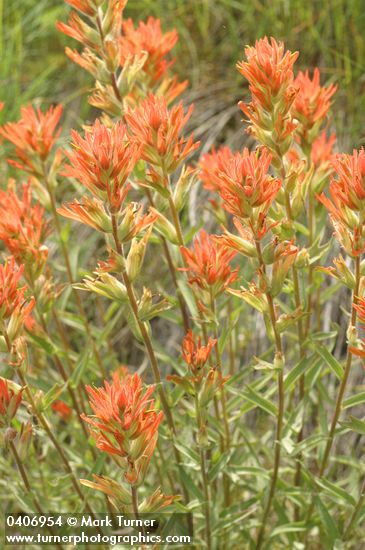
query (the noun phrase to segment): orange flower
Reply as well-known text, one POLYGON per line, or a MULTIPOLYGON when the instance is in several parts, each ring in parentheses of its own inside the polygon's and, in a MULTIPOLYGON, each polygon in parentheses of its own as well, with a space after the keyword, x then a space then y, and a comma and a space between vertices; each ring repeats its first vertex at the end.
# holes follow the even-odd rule
POLYGON ((54 411, 63 419, 61 420, 67 421, 72 413, 72 409, 64 402, 60 400, 57 400, 53 402, 51 406, 54 411))
POLYGON ((146 97, 146 93, 153 90, 157 96, 164 96, 168 105, 184 91, 188 83, 187 81, 179 82, 176 76, 172 77, 167 77, 167 71, 173 65, 174 60, 167 61, 166 56, 175 45, 178 39, 177 33, 175 29, 166 33, 162 33, 160 20, 149 16, 147 22, 140 22, 135 29, 131 19, 124 21, 122 25, 122 35, 120 39, 120 64, 125 68, 132 60, 145 55, 145 60, 142 69, 142 73, 138 73, 138 82, 127 95, 126 100, 130 106, 136 106, 146 97))
POLYGON ((31 105, 21 108, 21 117, 18 122, 11 122, 7 123, 0 128, 0 135, 15 145, 15 152, 17 159, 8 161, 16 167, 26 171, 39 173, 40 169, 39 160, 43 161, 47 159, 61 130, 57 128, 62 112, 62 106, 51 107, 44 114, 39 108, 35 110, 31 105))
POLYGON ((254 209, 260 207, 262 212, 266 213, 276 195, 281 187, 281 181, 269 175, 268 171, 271 162, 272 156, 266 149, 250 152, 245 148, 242 153, 236 153, 228 162, 228 156, 225 156, 225 160, 220 166, 221 170, 215 170, 213 164, 213 169, 211 173, 211 179, 216 185, 219 193, 223 201, 223 207, 229 212, 240 218, 250 217, 254 209))
POLYGON ((353 307, 356 309, 358 316, 359 319, 361 323, 365 324, 365 298, 361 297, 363 298, 357 298, 357 303, 354 303, 353 307))
POLYGON ((24 264, 25 275, 30 281, 34 281, 41 274, 48 256, 48 248, 44 245, 44 241, 49 232, 49 225, 44 218, 44 210, 39 203, 32 204, 32 195, 30 183, 22 185, 22 193, 20 197, 11 189, 4 191, 0 190, 0 238, 13 256, 18 264, 24 264))
POLYGON ((331 134, 327 139, 327 134, 324 130, 314 141, 312 145, 311 152, 311 158, 312 162, 316 167, 320 167, 321 169, 325 169, 329 168, 333 152, 333 146, 336 140, 336 134, 331 134))
POLYGON ((287 107, 291 105, 293 93, 297 93, 293 84, 294 79, 293 66, 299 54, 298 52, 285 51, 283 42, 277 42, 273 37, 270 40, 266 37, 257 41, 254 47, 248 45, 245 49, 245 54, 248 61, 242 61, 236 65, 240 73, 248 80, 251 94, 254 98, 265 110, 270 111, 274 105, 278 105, 281 102, 288 103, 287 107))
POLYGON ((352 155, 346 154, 338 154, 332 157, 332 165, 336 173, 330 183, 329 190, 330 198, 323 193, 316 196, 329 211, 331 220, 334 227, 336 236, 349 255, 357 256, 365 251, 364 218, 363 213, 365 205, 365 151, 362 149, 359 151, 354 150, 352 155))
POLYGON ((23 326, 28 320, 31 312, 35 304, 35 300, 32 296, 30 299, 25 298, 26 286, 19 287, 18 283, 24 271, 24 266, 17 267, 13 256, 4 264, 0 265, 0 334, 6 330, 8 337, 12 341, 19 335, 23 326), (4 321, 8 321, 6 327, 4 321))
POLYGON ((9 387, 9 381, 3 378, 0 378, 0 427, 3 427, 9 425, 12 419, 13 419, 22 400, 22 389, 16 393, 14 390, 9 387))
POLYGON ((308 70, 304 73, 300 71, 295 79, 294 84, 298 89, 298 93, 295 98, 293 105, 293 115, 300 121, 301 125, 298 130, 301 138, 311 143, 318 133, 319 127, 327 115, 331 104, 331 99, 338 87, 332 84, 326 87, 320 85, 320 71, 316 67, 313 74, 313 79, 310 78, 308 70), (311 134, 307 133, 312 130, 311 134))
POLYGON ((123 20, 122 29, 122 35, 120 39, 120 61, 122 66, 124 65, 128 56, 134 56, 138 55, 142 52, 147 52, 148 56, 144 65, 144 70, 149 76, 151 80, 151 85, 157 82, 166 72, 173 63, 173 61, 168 62, 165 57, 175 45, 178 40, 178 35, 175 29, 165 33, 162 32, 161 25, 161 21, 150 16, 146 22, 140 21, 135 29, 132 19, 123 20))
POLYGON ((336 218, 344 223, 351 229, 357 224, 356 219, 347 212, 347 208, 353 211, 362 211, 365 206, 365 152, 362 148, 360 151, 354 150, 352 155, 346 154, 338 154, 332 157, 332 164, 334 168, 337 179, 332 178, 329 189, 333 203, 323 195, 319 198, 336 218))
POLYGON ((89 190, 95 197, 103 200, 107 199, 113 212, 119 211, 128 191, 127 181, 140 155, 140 146, 134 141, 127 137, 125 124, 117 123, 110 128, 105 127, 98 119, 93 126, 86 131, 84 139, 77 131, 71 131, 73 151, 67 154, 70 164, 65 167, 64 176, 75 178, 89 190))
POLYGON ((121 378, 115 372, 112 383, 105 381, 104 388, 94 388, 85 386, 90 396, 90 405, 94 413, 91 418, 83 414, 82 418, 92 426, 91 435, 95 438, 97 447, 101 450, 120 458, 122 464, 125 468, 125 480, 131 484, 141 483, 153 453, 157 440, 158 428, 163 416, 163 412, 157 412, 154 408, 154 400, 150 398, 154 390, 154 386, 150 386, 143 392, 141 378, 136 374, 121 378))
POLYGON ((92 16, 96 14, 96 10, 95 3, 93 0, 65 0, 65 2, 74 8, 75 8, 85 15, 92 16))
POLYGON ((211 152, 202 155, 199 161, 200 172, 199 175, 203 185, 206 189, 219 192, 219 185, 218 181, 220 172, 229 173, 230 166, 234 158, 239 157, 239 153, 234 154, 228 146, 223 146, 217 149, 213 148, 211 152))
POLYGON ((175 171, 181 162, 195 150, 199 147, 199 142, 194 143, 192 134, 188 139, 180 135, 183 129, 190 117, 192 112, 192 105, 189 109, 186 115, 184 115, 182 102, 168 110, 166 98, 160 97, 156 97, 151 94, 137 109, 127 111, 125 116, 131 133, 135 137, 142 147, 142 158, 153 166, 160 169, 165 174, 169 174, 175 171))
POLYGON ((275 156, 281 157, 290 149, 297 123, 293 118, 290 112, 291 107, 298 91, 294 84, 293 65, 298 56, 297 52, 284 51, 284 44, 273 39, 269 40, 265 37, 255 43, 255 47, 246 47, 245 52, 247 61, 243 61, 237 65, 238 71, 247 78, 252 98, 251 103, 247 104, 240 102, 239 106, 251 123, 249 129, 260 143, 269 148, 275 156))
POLYGON ((183 341, 182 348, 182 357, 189 367, 194 374, 198 374, 200 370, 204 367, 208 360, 210 355, 213 348, 216 344, 217 340, 210 337, 206 345, 204 347, 201 343, 201 339, 200 337, 196 340, 191 330, 189 330, 185 336, 183 341))
POLYGON ((230 262, 236 255, 236 251, 231 251, 222 243, 217 242, 213 237, 202 230, 199 236, 194 239, 194 245, 192 250, 185 247, 181 247, 181 251, 187 267, 181 269, 189 272, 189 284, 197 284, 201 289, 211 290, 214 296, 218 295, 231 283, 237 278, 237 270, 232 269, 230 262))
POLYGON ((58 21, 56 24, 57 29, 61 32, 70 37, 76 40, 86 46, 97 51, 99 51, 101 47, 100 37, 97 31, 83 21, 83 20, 77 13, 72 11, 69 16, 68 24, 58 21))

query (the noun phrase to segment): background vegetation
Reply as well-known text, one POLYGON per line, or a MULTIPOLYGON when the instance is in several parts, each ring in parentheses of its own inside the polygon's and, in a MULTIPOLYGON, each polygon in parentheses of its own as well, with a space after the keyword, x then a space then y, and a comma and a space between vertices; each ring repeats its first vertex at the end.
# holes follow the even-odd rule
MULTIPOLYGON (((324 77, 339 84, 339 90, 336 96, 335 122, 342 150, 350 150, 363 144, 365 140, 365 132, 361 115, 365 110, 365 39, 363 31, 365 24, 365 14, 363 0, 265 0, 133 0, 127 4, 126 13, 135 20, 143 19, 152 14, 160 18, 165 28, 176 27, 181 39, 174 51, 177 59, 175 70, 192 83, 186 99, 194 100, 196 106, 193 122, 198 136, 204 136, 207 147, 218 138, 233 143, 241 141, 243 134, 236 102, 244 96, 243 80, 235 70, 235 62, 242 58, 244 46, 265 35, 271 35, 285 42, 289 50, 301 50, 297 68, 319 66, 324 77)), ((6 119, 16 118, 21 104, 40 99, 43 103, 59 101, 68 106, 69 116, 84 118, 88 113, 89 107, 83 94, 92 81, 82 72, 77 70, 63 53, 63 45, 72 43, 55 29, 57 19, 65 20, 65 8, 63 0, 0 0, 0 99, 7 104, 6 119)))

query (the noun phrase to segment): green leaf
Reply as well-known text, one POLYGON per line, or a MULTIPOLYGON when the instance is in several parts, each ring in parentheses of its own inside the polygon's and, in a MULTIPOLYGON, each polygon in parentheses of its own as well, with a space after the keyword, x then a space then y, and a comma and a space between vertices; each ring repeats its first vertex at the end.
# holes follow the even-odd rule
POLYGON ((322 522, 326 530, 330 540, 332 546, 335 540, 335 539, 340 537, 340 535, 336 524, 329 513, 327 509, 321 500, 319 496, 315 496, 314 500, 320 516, 322 522))
POLYGON ((37 335, 33 333, 29 332, 28 335, 32 340, 36 343, 49 355, 55 355, 56 353, 56 348, 53 344, 48 337, 45 337, 37 335))
POLYGON ((270 401, 259 394, 249 386, 247 386, 243 392, 243 396, 250 402, 256 405, 261 409, 271 415, 275 417, 277 416, 278 412, 276 405, 270 401))
POLYGON ((316 344, 315 350, 322 358, 336 376, 340 380, 342 380, 344 371, 342 366, 334 357, 328 350, 325 346, 316 344))
POLYGON ((198 454, 190 447, 181 444, 175 443, 175 447, 183 454, 189 458, 194 462, 192 463, 198 464, 200 463, 200 459, 198 454))
POLYGON ((325 493, 335 498, 337 502, 339 498, 343 502, 352 505, 350 506, 355 506, 356 502, 354 498, 345 490, 339 487, 333 483, 323 478, 316 480, 317 484, 323 489, 325 493))
POLYGON ((270 534, 270 538, 273 538, 279 535, 289 533, 306 531, 306 527, 304 523, 305 522, 292 522, 277 527, 277 528, 273 529, 271 533, 270 534))
POLYGON ((84 373, 88 366, 90 362, 91 352, 91 346, 86 343, 85 345, 85 349, 80 358, 70 378, 70 382, 73 387, 77 387, 81 381, 84 373))
POLYGON ((220 472, 224 470, 225 467, 229 461, 231 455, 231 451, 227 451, 222 454, 214 465, 210 470, 208 474, 209 481, 212 482, 217 476, 220 472))
POLYGON ((52 388, 43 396, 42 403, 42 410, 44 411, 61 395, 65 388, 67 384, 62 385, 58 383, 57 383, 52 386, 52 388))
POLYGON ((344 409, 359 405, 365 402, 365 392, 361 392, 350 397, 344 401, 343 406, 344 409))
POLYGON ((340 421, 341 426, 355 432, 360 434, 365 435, 365 421, 356 418, 352 416, 350 416, 349 420, 341 422, 340 421))
POLYGON ((196 304, 192 293, 190 288, 188 286, 184 281, 180 279, 178 282, 178 285, 181 292, 185 301, 188 306, 189 310, 193 317, 197 317, 198 316, 198 312, 196 304))
POLYGON ((203 494, 198 487, 194 482, 191 477, 187 474, 184 468, 180 467, 179 468, 179 476, 180 476, 184 486, 187 488, 188 492, 194 495, 199 501, 200 502, 204 502, 204 498, 203 494))
MULTIPOLYGON (((313 355, 307 358, 303 358, 285 377, 284 382, 284 387, 285 391, 289 390, 295 385, 296 381, 300 378, 303 373, 305 373, 309 366, 313 366, 314 362, 313 359, 313 355)), ((320 361, 317 359, 317 363, 320 361)))

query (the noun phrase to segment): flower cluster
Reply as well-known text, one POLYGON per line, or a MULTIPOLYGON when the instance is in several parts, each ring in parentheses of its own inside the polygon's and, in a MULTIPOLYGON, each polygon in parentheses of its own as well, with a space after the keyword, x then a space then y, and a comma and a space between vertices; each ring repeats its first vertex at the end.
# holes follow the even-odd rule
POLYGON ((266 232, 265 220, 269 209, 282 184, 280 180, 270 175, 269 170, 272 156, 267 149, 250 152, 245 148, 242 153, 231 153, 226 149, 222 152, 212 153, 210 157, 203 157, 202 171, 203 181, 214 187, 222 199, 222 206, 229 212, 241 219, 248 218, 251 227, 255 229, 256 237, 261 238, 266 232), (209 166, 209 162, 212 158, 211 169, 209 166))
POLYGON ((217 242, 213 237, 202 230, 199 236, 194 239, 194 245, 192 249, 185 247, 181 247, 181 251, 185 261, 186 267, 180 269, 187 270, 189 277, 189 284, 195 285, 211 294, 215 297, 221 293, 230 284, 237 278, 237 269, 233 269, 230 263, 237 253, 235 251, 231 251, 222 243, 217 242))
POLYGON ((266 37, 255 42, 255 47, 245 47, 246 61, 239 62, 237 66, 240 73, 248 80, 252 101, 248 104, 240 103, 240 107, 251 123, 250 129, 260 143, 266 146, 279 157, 287 152, 293 139, 293 134, 296 127, 296 123, 290 111, 298 91, 294 81, 293 66, 298 56, 298 52, 285 51, 284 44, 273 39, 269 41, 266 37))
POLYGON ((30 315, 35 305, 35 301, 34 297, 27 298, 25 294, 27 290, 25 286, 20 287, 18 283, 24 271, 24 266, 17 267, 13 256, 4 264, 0 264, 0 333, 8 339, 11 344, 20 334, 25 324, 30 323, 30 315))
POLYGON ((125 124, 117 123, 110 128, 106 127, 97 119, 93 126, 87 129, 83 138, 77 131, 72 131, 72 140, 71 145, 73 150, 67 154, 70 164, 65 167, 64 173, 66 177, 74 178, 87 188, 94 197, 107 201, 112 212, 119 212, 128 191, 127 181, 140 156, 140 146, 134 141, 128 138, 125 124))
POLYGON ((168 71, 174 61, 168 59, 168 55, 178 40, 176 29, 163 34, 160 20, 149 16, 146 22, 140 21, 136 28, 131 19, 122 20, 126 0, 108 0, 106 10, 101 3, 86 1, 69 2, 83 17, 72 11, 67 24, 58 21, 57 27, 60 31, 83 44, 84 50, 80 53, 67 47, 66 52, 71 60, 92 74, 96 80, 95 89, 89 100, 92 105, 112 114, 119 114, 129 106, 137 106, 151 91, 159 96, 164 96, 169 104, 181 94, 187 86, 187 81, 181 82, 176 77, 170 77, 168 71))
POLYGON ((298 89, 298 93, 295 98, 293 105, 293 114, 300 122, 297 129, 297 138, 301 144, 308 143, 310 146, 318 135, 321 126, 327 115, 331 105, 331 99, 336 91, 337 87, 332 84, 327 87, 320 86, 320 71, 316 67, 311 80, 308 70, 304 73, 300 71, 296 77, 294 84, 298 89))
POLYGON ((169 109, 165 98, 150 95, 136 110, 128 110, 125 116, 130 132, 142 148, 141 157, 157 171, 152 173, 164 181, 168 175, 176 170, 183 160, 199 147, 199 142, 194 142, 193 134, 186 139, 181 133, 192 113, 192 106, 185 115, 182 102, 169 109))
POLYGON ((331 181, 329 188, 330 198, 323 193, 318 198, 328 210, 337 237, 347 253, 353 256, 357 256, 365 251, 364 221, 365 189, 365 150, 353 151, 352 155, 346 154, 339 154, 332 157, 332 163, 334 170, 334 176, 331 181))
POLYGON ((181 355, 188 368, 188 372, 184 376, 176 375, 169 375, 167 379, 182 387, 189 395, 195 395, 202 409, 206 407, 216 393, 221 390, 227 378, 222 377, 220 372, 216 367, 211 357, 211 353, 214 347, 217 343, 217 339, 208 338, 206 344, 202 345, 201 337, 196 337, 190 329, 185 336, 182 345, 181 355))
POLYGON ((0 378, 0 428, 5 426, 9 426, 10 422, 14 417, 21 403, 22 399, 22 390, 15 392, 10 386, 11 383, 7 380, 3 378, 0 378))
POLYGON ((0 135, 10 142, 15 146, 15 160, 8 160, 12 165, 33 174, 43 174, 42 164, 48 157, 60 133, 60 128, 57 128, 62 112, 62 106, 50 107, 50 109, 44 113, 39 109, 35 109, 30 105, 21 109, 21 117, 18 122, 9 122, 0 128, 0 135))
POLYGON ((138 374, 131 375, 121 378, 116 373, 111 383, 105 381, 103 388, 86 387, 90 397, 90 405, 93 411, 93 416, 82 415, 83 419, 90 424, 92 437, 96 440, 96 444, 99 449, 114 456, 125 470, 124 476, 126 481, 132 485, 137 485, 142 482, 155 447, 158 434, 158 428, 163 416, 163 412, 157 412, 154 407, 154 401, 151 397, 155 386, 150 386, 143 392, 142 381, 138 374))
POLYGON ((149 16, 146 22, 140 21, 135 29, 132 19, 123 20, 122 29, 122 35, 119 42, 120 48, 120 65, 125 66, 128 62, 130 58, 137 59, 143 52, 145 55, 142 71, 138 74, 140 82, 138 86, 134 86, 127 96, 128 103, 137 105, 139 101, 143 99, 146 94, 145 90, 154 90, 155 95, 160 95, 166 98, 168 104, 171 102, 183 92, 187 85, 187 81, 179 83, 176 77, 171 78, 167 76, 168 70, 173 64, 175 60, 168 60, 166 57, 178 41, 178 35, 175 29, 165 33, 162 32, 160 20, 149 16))
POLYGON ((34 282, 42 272, 46 262, 48 254, 48 249, 45 245, 44 242, 49 232, 49 225, 44 216, 44 210, 39 203, 32 204, 32 190, 29 182, 22 185, 22 192, 20 197, 15 191, 9 187, 6 191, 0 190, 0 240, 2 240, 9 251, 14 257, 18 265, 24 265, 24 274, 28 281, 34 282))

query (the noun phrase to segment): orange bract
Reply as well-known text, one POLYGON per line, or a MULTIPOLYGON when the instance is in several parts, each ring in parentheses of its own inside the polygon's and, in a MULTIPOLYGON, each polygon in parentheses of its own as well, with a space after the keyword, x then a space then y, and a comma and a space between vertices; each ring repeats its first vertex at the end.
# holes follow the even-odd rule
POLYGON ((81 13, 86 14, 84 15, 92 16, 96 13, 95 2, 92 0, 65 0, 65 2, 74 8, 78 9, 81 13))
POLYGON ((118 211, 121 207, 128 189, 126 183, 139 158, 141 146, 127 136, 125 124, 117 123, 110 128, 103 125, 98 119, 93 126, 86 131, 83 138, 77 131, 72 131, 72 144, 73 151, 67 154, 70 164, 65 167, 64 176, 76 178, 82 184, 96 197, 102 199, 107 199, 112 211, 118 211))
POLYGON ((25 296, 26 286, 20 287, 18 284, 24 270, 24 266, 17 267, 13 256, 4 264, 0 265, 0 334, 6 334, 11 343, 21 334, 24 324, 30 323, 30 315, 35 305, 35 301, 34 297, 27 299, 25 296))
POLYGON ((293 86, 294 75, 293 74, 293 66, 299 54, 296 52, 285 51, 283 42, 277 42, 273 37, 270 40, 266 37, 255 42, 255 46, 246 46, 245 51, 247 61, 243 61, 237 64, 238 71, 248 80, 251 93, 256 100, 267 110, 271 109, 272 105, 290 97, 295 89, 293 86))
POLYGON ((151 94, 137 109, 127 111, 126 116, 127 123, 132 134, 137 140, 142 147, 142 158, 153 166, 161 169, 163 172, 168 174, 174 172, 181 162, 195 150, 199 147, 199 142, 194 143, 192 134, 187 138, 181 136, 181 132, 192 114, 192 105, 184 116, 183 106, 181 102, 170 109, 168 108, 166 99, 162 97, 156 97, 151 94))
POLYGON ((205 347, 201 343, 201 339, 200 335, 196 340, 192 332, 190 329, 186 335, 185 335, 182 346, 182 357, 194 374, 198 374, 200 370, 204 367, 208 360, 212 350, 215 345, 217 341, 210 337, 205 347))
POLYGON ((48 254, 48 248, 43 244, 49 232, 49 225, 44 218, 44 210, 39 203, 32 204, 32 193, 30 183, 22 185, 22 193, 19 197, 13 190, 9 189, 5 191, 0 190, 0 238, 13 256, 19 265, 24 263, 25 274, 33 281, 41 272, 45 264, 48 254))
POLYGON ((316 167, 321 167, 325 168, 329 167, 330 161, 332 157, 333 153, 333 147, 336 140, 336 134, 331 134, 328 138, 325 130, 316 138, 312 145, 311 152, 311 159, 313 163, 316 167))
POLYGON ((304 139, 308 139, 308 131, 311 130, 316 123, 321 123, 325 118, 331 105, 331 99, 336 91, 337 87, 332 84, 326 87, 320 85, 320 72, 318 68, 315 68, 312 79, 310 78, 308 70, 304 73, 300 71, 293 84, 299 89, 293 104, 293 114, 301 122, 300 133, 304 139))
POLYGON ((72 409, 64 402, 60 400, 57 400, 53 402, 51 406, 54 411, 64 420, 68 420, 72 413, 72 409))
POLYGON ((239 156, 239 153, 233 153, 228 146, 222 146, 216 150, 214 147, 210 153, 203 154, 199 161, 200 172, 199 175, 202 182, 205 188, 211 190, 219 192, 219 176, 221 172, 225 173, 229 173, 231 163, 234 158, 239 156))
POLYGON ((163 417, 163 413, 154 410, 154 400, 150 398, 154 390, 154 386, 150 386, 143 392, 142 381, 138 374, 131 375, 121 378, 115 373, 112 383, 104 381, 104 388, 94 388, 87 386, 86 388, 90 396, 90 405, 94 413, 91 418, 83 414, 82 418, 91 425, 91 435, 95 438, 97 447, 103 451, 124 459, 126 468, 125 478, 131 484, 137 483, 144 474, 156 444, 158 427, 163 417))
POLYGON ((211 290, 214 296, 220 293, 232 282, 237 278, 237 270, 233 270, 230 262, 236 255, 236 251, 231 251, 222 243, 220 243, 215 240, 202 229, 199 236, 194 239, 194 245, 192 249, 181 247, 181 251, 187 267, 182 269, 189 272, 189 284, 197 284, 201 289, 211 290))
POLYGON ((57 128, 62 112, 62 106, 50 107, 50 109, 44 113, 39 109, 35 109, 30 105, 21 109, 21 117, 18 122, 7 123, 0 128, 0 135, 15 145, 17 160, 8 162, 21 169, 32 172, 35 170, 34 161, 39 159, 43 161, 48 157, 55 142, 59 135, 61 130, 57 128))
POLYGON ((231 154, 231 159, 227 151, 224 152, 224 157, 218 160, 218 166, 213 163, 211 172, 209 173, 209 164, 205 169, 204 178, 207 179, 210 175, 210 181, 214 183, 222 199, 224 209, 240 218, 250 217, 255 208, 261 207, 263 212, 267 211, 276 195, 281 187, 281 181, 271 176, 268 172, 272 157, 266 149, 250 152, 245 148, 242 153, 231 154))
POLYGON ((364 222, 362 213, 365 205, 365 153, 362 148, 360 151, 354 150, 352 155, 346 154, 339 154, 332 157, 332 164, 335 172, 330 184, 329 189, 330 198, 323 193, 317 197, 329 211, 331 220, 334 227, 336 236, 342 245, 350 255, 356 256, 365 251, 365 237, 363 234, 363 226, 364 222))
POLYGON ((0 428, 9 423, 15 415, 20 404, 22 399, 22 390, 16 393, 9 387, 9 383, 6 379, 0 378, 0 428))
POLYGON ((147 22, 140 21, 135 29, 132 19, 123 20, 122 29, 122 35, 120 39, 120 59, 121 65, 124 65, 128 56, 134 56, 138 55, 142 52, 147 52, 148 56, 144 65, 144 71, 150 76, 152 85, 162 77, 173 63, 173 61, 168 62, 165 57, 175 45, 178 39, 177 33, 175 29, 166 33, 162 32, 160 20, 152 17, 148 17, 147 22))

